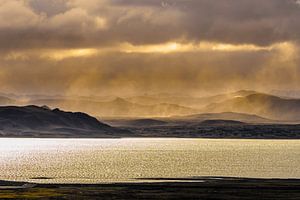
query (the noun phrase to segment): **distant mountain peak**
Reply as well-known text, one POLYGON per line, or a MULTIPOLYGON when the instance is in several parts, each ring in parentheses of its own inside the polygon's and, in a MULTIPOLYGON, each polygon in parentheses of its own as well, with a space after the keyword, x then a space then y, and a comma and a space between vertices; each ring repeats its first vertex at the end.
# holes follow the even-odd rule
POLYGON ((43 106, 40 107, 44 109, 47 110, 51 110, 47 105, 43 105, 43 106))
POLYGON ((129 102, 122 98, 118 97, 116 97, 113 101, 113 102, 118 103, 129 103, 129 102))
POLYGON ((241 90, 231 93, 235 96, 241 96, 241 97, 250 95, 259 93, 259 92, 252 90, 241 90))
POLYGON ((204 108, 204 112, 233 112, 253 114, 261 116, 267 118, 275 120, 285 121, 289 121, 291 122, 300 120, 300 99, 293 99, 283 98, 276 96, 268 94, 260 93, 251 94, 243 97, 237 97, 231 98, 221 102, 215 103, 209 105, 204 108))

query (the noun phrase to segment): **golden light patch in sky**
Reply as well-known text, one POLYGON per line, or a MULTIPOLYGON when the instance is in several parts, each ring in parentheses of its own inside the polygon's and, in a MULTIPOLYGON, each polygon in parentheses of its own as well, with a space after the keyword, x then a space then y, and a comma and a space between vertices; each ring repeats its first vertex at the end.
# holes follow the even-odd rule
POLYGON ((92 48, 80 48, 78 49, 49 49, 39 50, 19 51, 14 51, 7 53, 4 57, 5 60, 27 60, 30 58, 40 58, 44 59, 55 60, 57 61, 69 58, 83 57, 87 57, 95 55, 99 52, 99 50, 92 48))
POLYGON ((119 47, 121 52, 132 53, 163 53, 182 52, 205 51, 231 51, 229 52, 238 51, 268 51, 273 50, 279 47, 280 47, 281 43, 268 46, 258 46, 251 44, 236 44, 238 45, 233 44, 219 43, 209 42, 203 41, 205 42, 200 42, 199 44, 187 43, 182 43, 172 42, 163 44, 153 45, 142 45, 138 46, 126 43, 127 44, 123 44, 119 47))
POLYGON ((95 20, 96 24, 96 28, 101 29, 106 29, 107 27, 107 22, 104 18, 98 17, 96 17, 95 20))
MULTIPOLYGON (((270 50, 275 49, 273 48, 275 47, 271 46, 262 47, 250 44, 246 44, 236 45, 231 44, 215 43, 207 43, 202 46, 204 50, 205 49, 209 49, 215 51, 257 51, 266 50, 270 50)), ((200 47, 201 49, 201 45, 200 43, 200 47)))
POLYGON ((297 46, 292 43, 288 42, 282 42, 284 43, 280 43, 276 45, 273 46, 280 51, 280 58, 281 60, 290 61, 292 60, 293 61, 296 56, 298 56, 297 50, 297 46))
POLYGON ((48 50, 44 51, 41 55, 42 58, 48 58, 54 60, 62 60, 68 58, 85 57, 93 56, 94 55, 98 53, 97 49, 88 48, 86 49, 78 49, 60 50, 48 50))
MULTIPOLYGON (((181 44, 175 42, 171 42, 171 43, 162 44, 152 45, 142 45, 138 46, 127 43, 120 45, 120 50, 121 52, 132 53, 168 53, 173 52, 186 50, 187 47, 181 44)), ((188 49, 190 48, 189 46, 188 49)))
POLYGON ((14 52, 10 52, 8 53, 4 56, 4 60, 23 60, 23 61, 28 59, 28 55, 24 52, 12 51, 14 52))
POLYGON ((233 44, 219 43, 204 41, 197 44, 193 43, 187 43, 171 42, 163 44, 147 45, 134 45, 127 43, 123 43, 119 45, 112 47, 90 48, 64 49, 47 49, 41 50, 19 51, 10 52, 4 56, 5 60, 27 60, 31 57, 34 57, 58 61, 70 58, 81 58, 95 56, 107 52, 112 52, 135 53, 145 53, 143 54, 153 53, 164 54, 182 52, 206 52, 210 51, 215 52, 242 52, 265 51, 269 51, 276 50, 282 52, 282 54, 286 59, 290 59, 291 55, 295 54, 295 46, 293 43, 287 42, 278 43, 267 46, 258 46, 251 44, 233 44))

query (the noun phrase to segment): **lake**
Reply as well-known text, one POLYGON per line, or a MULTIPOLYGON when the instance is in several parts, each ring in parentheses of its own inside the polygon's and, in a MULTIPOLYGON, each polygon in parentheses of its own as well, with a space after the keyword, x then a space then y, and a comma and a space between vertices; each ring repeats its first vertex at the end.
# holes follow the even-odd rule
POLYGON ((265 140, 199 139, 142 138, 112 139, 26 139, 0 138, 0 180, 8 180, 27 181, 53 183, 100 183, 123 182, 135 182, 150 178, 179 178, 195 176, 223 176, 269 178, 300 178, 300 140, 265 140), (51 179, 41 178, 46 177, 51 179))

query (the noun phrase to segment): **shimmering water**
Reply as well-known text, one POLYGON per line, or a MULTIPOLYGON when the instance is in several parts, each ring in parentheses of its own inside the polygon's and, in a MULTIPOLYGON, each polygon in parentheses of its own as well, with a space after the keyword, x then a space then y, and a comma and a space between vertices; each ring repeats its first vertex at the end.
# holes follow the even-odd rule
POLYGON ((284 178, 300 178, 300 140, 256 140, 192 139, 0 139, 0 180, 16 180, 40 182, 80 183, 125 182, 133 181, 137 178, 178 178, 194 176, 224 176, 247 177, 284 178), (30 179, 36 177, 50 177, 54 179, 42 180, 30 179))

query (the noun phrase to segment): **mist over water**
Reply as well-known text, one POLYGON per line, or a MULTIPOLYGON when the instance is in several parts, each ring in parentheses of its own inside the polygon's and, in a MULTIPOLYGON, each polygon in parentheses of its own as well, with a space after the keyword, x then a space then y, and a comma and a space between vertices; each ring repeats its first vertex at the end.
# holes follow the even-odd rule
POLYGON ((143 178, 179 178, 197 176, 225 176, 271 178, 300 178, 300 140, 252 140, 176 139, 148 138, 150 139, 0 139, 0 179, 7 180, 42 182, 77 183, 131 182, 136 182, 143 178))

